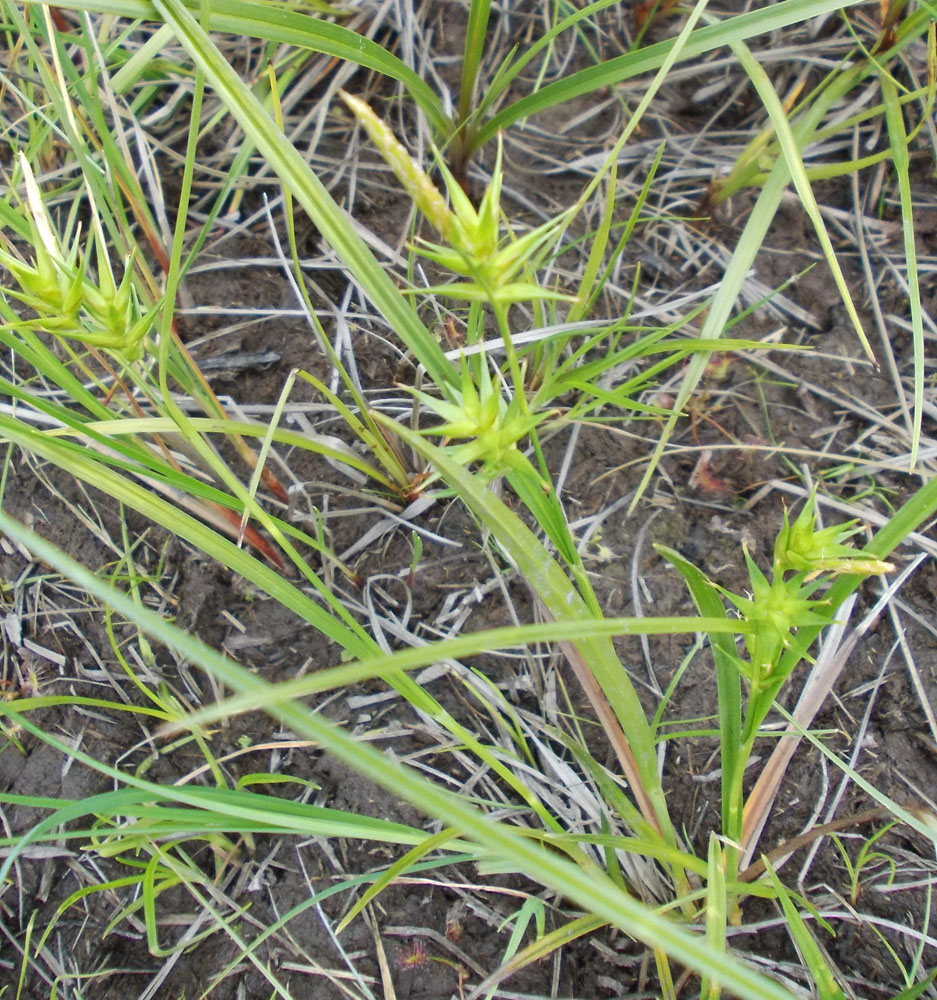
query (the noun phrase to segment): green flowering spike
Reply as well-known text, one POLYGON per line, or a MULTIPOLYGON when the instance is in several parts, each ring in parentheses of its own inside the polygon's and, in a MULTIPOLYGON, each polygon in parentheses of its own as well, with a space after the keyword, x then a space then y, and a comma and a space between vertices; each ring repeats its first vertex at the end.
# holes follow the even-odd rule
POLYGON ((418 390, 411 390, 414 396, 424 405, 442 418, 443 423, 422 431, 423 435, 433 435, 460 439, 472 437, 483 432, 485 428, 480 405, 476 393, 463 393, 462 400, 459 404, 433 397, 418 390))
POLYGON ((866 556, 845 542, 862 529, 856 520, 816 530, 815 493, 813 493, 793 524, 789 524, 787 510, 784 515, 784 524, 776 540, 774 558, 777 572, 789 569, 809 573, 808 579, 822 572, 868 575, 889 572, 895 568, 892 564, 866 556))
POLYGON ((419 402, 443 419, 440 425, 422 430, 421 434, 454 439, 463 442, 449 446, 448 451, 454 460, 465 466, 479 461, 482 465, 481 474, 486 478, 491 478, 515 467, 521 454, 517 446, 538 424, 548 417, 548 413, 524 414, 515 398, 508 405, 493 382, 487 367, 481 367, 477 386, 463 356, 461 386, 459 390, 450 390, 450 399, 440 399, 414 389, 409 390, 419 402))
MULTIPOLYGON (((491 234, 481 234, 480 229, 480 220, 471 201, 459 183, 452 174, 438 150, 433 146, 433 151, 437 166, 443 178, 454 218, 453 231, 447 235, 455 246, 459 246, 465 251, 472 254, 482 251, 482 244, 486 243, 491 234)), ((497 228, 495 228, 494 236, 496 244, 497 236, 497 228)))
POLYGON ((531 256, 553 237, 555 236, 575 210, 575 205, 555 218, 530 231, 523 236, 508 243, 496 256, 493 266, 500 274, 513 275, 529 260, 531 256))
POLYGON ((452 220, 452 214, 443 197, 426 173, 412 160, 406 150, 383 120, 378 117, 367 103, 341 89, 340 96, 364 128, 419 210, 444 238, 448 238, 452 220))
POLYGON ((476 386, 464 357, 462 357, 461 386, 457 399, 442 400, 415 389, 410 390, 416 398, 443 419, 444 423, 420 432, 426 435, 434 435, 460 439, 477 437, 489 431, 496 422, 499 414, 499 396, 494 390, 487 370, 482 368, 481 386, 480 391, 476 386))
POLYGON ((427 291, 469 301, 487 301, 501 306, 537 299, 558 299, 575 302, 575 298, 541 288, 531 281, 516 281, 517 276, 543 246, 562 232, 573 208, 517 239, 510 236, 502 242, 500 198, 502 186, 503 153, 500 135, 492 177, 477 210, 436 151, 437 164, 444 181, 449 204, 427 175, 412 159, 390 129, 365 102, 342 91, 344 101, 364 127, 415 204, 449 246, 420 241, 415 248, 417 252, 450 271, 468 278, 469 282, 445 284, 427 291))
POLYGON ((461 186, 451 173, 439 153, 435 150, 438 168, 443 176, 454 215, 453 228, 448 237, 452 245, 466 259, 461 267, 452 268, 458 271, 467 266, 470 271, 485 270, 489 262, 493 260, 498 249, 500 229, 500 202, 502 159, 502 143, 499 135, 498 142, 498 152, 491 179, 477 212, 461 186))
POLYGON ((758 626, 753 632, 746 634, 745 640, 750 662, 742 668, 751 681, 759 683, 772 679, 781 654, 797 629, 807 626, 827 624, 830 620, 828 602, 811 597, 822 586, 821 582, 808 582, 802 572, 789 579, 785 579, 783 572, 775 572, 771 581, 767 579, 746 550, 745 555, 751 585, 751 598, 746 598, 719 588, 745 620, 758 626))
POLYGON ((70 264, 60 272, 64 281, 70 273, 71 280, 63 296, 61 307, 62 314, 70 318, 77 317, 84 300, 86 287, 90 287, 90 283, 86 281, 86 259, 78 260, 77 242, 69 258, 70 264))
POLYGON ((445 269, 459 273, 463 273, 465 268, 466 260, 464 256, 460 251, 418 238, 415 248, 420 255, 435 262, 445 269))
POLYGON ((29 164, 21 152, 20 161, 26 193, 26 209, 35 260, 29 264, 10 251, 0 248, 0 262, 12 275, 20 288, 2 289, 7 295, 33 309, 38 317, 28 323, 52 333, 113 351, 128 361, 138 360, 142 352, 142 343, 153 322, 155 310, 143 315, 132 285, 132 256, 127 260, 120 286, 116 284, 102 239, 95 240, 93 228, 82 254, 80 226, 69 248, 64 248, 55 232, 29 164), (93 254, 97 267, 97 281, 88 275, 88 262, 93 254))
POLYGON ((92 230, 85 253, 85 260, 89 255, 93 244, 96 254, 98 281, 98 289, 102 297, 108 300, 115 300, 117 290, 109 260, 101 240, 93 240, 93 230, 92 230))
POLYGON ((24 183, 33 231, 37 239, 33 242, 38 259, 61 259, 60 243, 54 231, 29 163, 24 153, 20 151, 19 158, 24 177, 24 183))

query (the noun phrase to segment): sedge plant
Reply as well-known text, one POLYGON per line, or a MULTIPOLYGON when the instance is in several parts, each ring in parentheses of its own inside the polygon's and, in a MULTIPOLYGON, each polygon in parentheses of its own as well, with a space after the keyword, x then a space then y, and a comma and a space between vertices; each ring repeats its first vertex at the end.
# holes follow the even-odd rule
POLYGON ((726 840, 727 875, 731 880, 738 875, 738 856, 745 847, 743 829, 744 798, 742 780, 757 739, 777 697, 806 650, 792 656, 796 635, 802 630, 822 628, 832 623, 837 609, 824 594, 837 575, 851 575, 858 578, 887 572, 895 568, 882 559, 851 547, 846 541, 861 529, 854 523, 817 528, 815 498, 811 497, 792 523, 785 512, 784 522, 775 542, 770 578, 763 573, 746 549, 745 557, 750 579, 750 595, 738 595, 718 586, 673 549, 658 545, 659 551, 683 576, 701 614, 724 614, 724 601, 754 629, 745 636, 746 657, 739 656, 732 642, 714 638, 712 644, 719 696, 722 773, 722 832, 726 840))
MULTIPOLYGON (((324 51, 400 80, 447 144, 457 129, 467 155, 531 112, 595 89, 844 4, 787 1, 685 34, 552 84, 494 113, 495 100, 549 41, 604 5, 596 4, 553 26, 547 42, 504 66, 478 110, 472 108, 488 7, 473 3, 471 45, 456 124, 424 80, 374 43, 343 27, 285 7, 272 18, 266 5, 233 0, 194 12, 176 0, 122 7, 127 16, 162 20, 161 35, 178 39, 191 60, 193 99, 181 194, 161 291, 144 280, 142 254, 127 252, 123 281, 110 280, 104 242, 127 241, 122 197, 112 190, 90 254, 78 243, 75 226, 59 237, 32 197, 3 205, 19 236, 33 243, 33 256, 8 248, 13 285, 4 304, 5 344, 70 399, 64 406, 28 385, 3 382, 20 409, 0 420, 4 440, 110 495, 226 565, 336 643, 343 663, 276 685, 200 643, 2 513, 0 530, 234 693, 228 700, 192 711, 166 696, 147 710, 170 734, 189 733, 205 758, 211 783, 167 786, 69 747, 30 716, 49 703, 21 697, 0 703, 6 722, 112 780, 115 790, 82 801, 32 800, 46 817, 24 833, 5 837, 2 879, 29 846, 66 837, 119 860, 125 872, 107 886, 139 889, 141 901, 119 911, 126 918, 142 912, 151 950, 162 953, 156 907, 172 886, 185 886, 212 921, 205 931, 226 934, 280 995, 286 993, 238 930, 241 911, 221 912, 213 891, 235 840, 257 835, 348 838, 399 845, 406 853, 379 874, 342 888, 381 887, 422 867, 467 862, 519 872, 582 907, 586 915, 537 941, 537 955, 609 922, 652 948, 665 987, 677 962, 703 975, 707 992, 783 1000, 790 992, 739 961, 726 948, 725 929, 747 891, 790 902, 788 893, 768 875, 755 886, 741 884, 736 860, 745 828, 740 776, 775 696, 847 594, 937 508, 937 487, 927 483, 859 555, 846 546, 848 528, 816 529, 812 505, 781 531, 769 577, 749 561, 752 595, 729 594, 674 554, 701 612, 697 618, 606 619, 585 570, 538 442, 566 394, 575 392, 580 416, 611 406, 640 408, 633 398, 657 373, 608 390, 600 378, 616 362, 660 354, 661 369, 689 359, 685 393, 713 345, 733 346, 723 335, 742 280, 777 209, 791 169, 776 163, 697 340, 680 339, 674 329, 642 331, 635 347, 626 321, 573 343, 568 332, 554 355, 518 352, 511 324, 512 307, 567 308, 581 321, 595 302, 616 198, 610 180, 591 281, 573 292, 540 286, 537 269, 559 245, 572 211, 517 237, 502 216, 500 146, 489 186, 477 208, 460 190, 455 173, 440 159, 445 195, 374 115, 349 100, 437 236, 415 250, 457 278, 419 291, 464 305, 467 347, 454 364, 421 320, 411 292, 402 295, 270 112, 274 87, 248 87, 207 33, 210 27, 324 51), (529 583, 545 622, 480 632, 389 654, 309 565, 302 548, 324 546, 262 507, 255 476, 245 485, 211 444, 212 435, 255 437, 267 448, 294 444, 353 466, 384 486, 400 485, 381 462, 280 428, 184 414, 172 397, 167 377, 188 367, 171 334, 176 298, 188 259, 183 251, 204 97, 210 87, 301 206, 360 288, 425 370, 431 384, 410 392, 430 418, 413 430, 377 412, 361 425, 373 444, 384 431, 426 461, 429 475, 458 495, 492 539, 498 557, 529 583), (569 830, 517 775, 516 765, 535 758, 519 734, 514 756, 468 729, 411 676, 419 666, 542 641, 558 643, 583 686, 616 756, 614 770, 598 766, 580 742, 569 750, 605 796, 606 825, 598 833, 569 830), (723 836, 700 858, 680 836, 659 771, 656 732, 612 642, 613 635, 708 634, 717 654, 723 752, 723 836), (441 823, 439 833, 294 802, 227 780, 211 745, 211 724, 257 708, 441 823), (452 793, 310 709, 300 700, 373 678, 383 680, 497 777, 522 821, 492 818, 488 802, 452 793), (194 498, 255 519, 305 586, 217 530, 194 498), (146 404, 114 403, 100 377, 89 390, 75 374, 84 358, 69 354, 60 332, 79 343, 108 352, 146 404), (667 876, 663 914, 625 873, 625 860, 636 855, 667 876), (537 532, 490 488, 503 475, 538 523, 537 532), (159 443, 167 434, 185 441, 188 465, 166 457, 159 443), (484 309, 496 319, 501 344, 484 342, 484 309), (124 343, 99 339, 116 321, 134 336, 124 343), (28 296, 40 320, 30 326, 16 312, 28 296)), ((8 0, 3 12, 23 34, 38 74, 59 85, 49 66, 63 66, 63 39, 30 9, 29 20, 8 0)), ((73 135, 82 177, 101 178, 86 136, 73 135)), ((150 88, 143 61, 125 62, 119 71, 122 92, 141 80, 150 88)), ((61 94, 85 94, 88 81, 70 61, 61 94)), ((510 728, 511 710, 493 691, 486 700, 510 728)), ((77 118, 61 106, 62 122, 88 121, 107 134, 102 115, 77 118)), ((825 971, 810 955, 814 978, 826 988, 825 971)))

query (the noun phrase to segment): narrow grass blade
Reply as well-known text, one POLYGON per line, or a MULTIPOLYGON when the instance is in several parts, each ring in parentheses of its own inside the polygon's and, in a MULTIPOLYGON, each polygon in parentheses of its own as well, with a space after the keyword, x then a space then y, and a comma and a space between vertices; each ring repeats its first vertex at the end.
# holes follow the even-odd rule
POLYGON ((601 11, 620 2, 620 0, 597 0, 557 22, 543 35, 530 45, 509 64, 505 64, 495 76, 478 105, 477 114, 484 114, 497 100, 522 70, 561 34, 581 21, 590 18, 601 11))
MULTIPOLYGON (((590 67, 550 84, 508 106, 482 126, 474 137, 474 148, 479 148, 501 131, 522 119, 569 100, 658 69, 666 60, 674 44, 673 40, 667 40, 590 67)), ((688 61, 732 42, 771 32, 812 17, 853 6, 861 0, 783 0, 694 31, 680 54, 679 61, 688 61)))
MULTIPOLYGON (((115 825, 111 831, 104 825, 98 828, 98 853, 108 856, 125 852, 129 838, 196 837, 212 832, 233 831, 345 837, 408 845, 419 844, 428 836, 421 830, 398 823, 274 796, 209 786, 159 785, 101 762, 71 747, 12 709, 9 704, 0 702, 0 717, 6 718, 55 750, 126 787, 76 800, 41 800, 34 797, 0 795, 0 801, 51 809, 51 814, 20 836, 4 838, 13 845, 0 866, 0 877, 4 877, 25 846, 34 842, 61 837, 61 827, 83 817, 110 817, 115 825), (125 839, 110 846, 99 842, 110 833, 125 839)), ((465 842, 456 842, 457 850, 466 850, 465 842)))
MULTIPOLYGON (((738 241, 729 264, 711 304, 699 336, 699 340, 718 339, 726 328, 750 267, 761 248, 766 234, 779 208, 790 176, 785 162, 779 159, 763 186, 757 201, 738 241)), ((650 482, 686 404, 704 374, 708 361, 708 354, 696 354, 689 362, 669 418, 663 429, 629 509, 633 511, 650 482)))
MULTIPOLYGON (((885 115, 893 161, 898 183, 905 255, 914 359, 914 414, 909 463, 911 471, 915 467, 920 440, 923 411, 925 370, 923 321, 913 222, 913 210, 909 168, 910 160, 902 110, 895 82, 887 72, 881 71, 880 80, 885 106, 885 115)), ((933 24, 930 40, 933 45, 933 24)))
POLYGON ((841 759, 821 740, 798 724, 792 715, 778 705, 779 713, 793 730, 809 742, 832 764, 850 779, 857 787, 862 789, 871 799, 881 805, 893 817, 916 831, 937 847, 937 815, 928 809, 920 806, 902 806, 874 785, 845 761, 841 759))
POLYGON ((458 117, 456 123, 457 129, 466 127, 471 111, 478 78, 478 73, 484 49, 490 11, 490 0, 472 0, 469 11, 464 50, 459 99, 458 117))
POLYGON ((456 370, 445 358, 439 345, 398 290, 389 276, 350 225, 347 217, 297 150, 276 126, 275 122, 223 56, 207 34, 180 0, 156 0, 154 6, 166 21, 248 137, 310 216, 324 237, 395 332, 414 353, 436 383, 458 385, 456 370))
MULTIPOLYGON (((725 858, 718 839, 715 834, 710 834, 708 861, 708 874, 706 892, 706 939, 715 954, 724 954, 726 950, 726 933, 728 909, 726 886, 726 875, 725 858)), ((699 995, 706 1000, 718 1000, 721 994, 719 981, 704 978, 699 995)))
MULTIPOLYGON (((385 47, 354 31, 288 7, 284 4, 272 4, 263 0, 211 0, 211 30, 239 36, 264 39, 278 44, 289 45, 316 51, 378 72, 402 83, 426 115, 435 131, 442 136, 448 134, 450 123, 439 98, 424 80, 385 47)), ((83 10, 149 21, 161 19, 157 6, 146 0, 73 0, 62 5, 66 9, 83 10)), ((198 12, 199 3, 191 2, 185 7, 198 12)), ((126 86, 130 84, 125 76, 121 81, 126 86)))
MULTIPOLYGON (((730 792, 735 786, 735 776, 740 763, 742 713, 741 680, 737 662, 734 637, 724 634, 708 634, 716 668, 722 779, 722 814, 723 834, 737 843, 741 838, 742 804, 733 802, 730 792)), ((658 544, 655 549, 682 574, 699 613, 704 617, 728 619, 724 603, 717 590, 703 573, 674 550, 658 544)))
POLYGON ((124 503, 185 539, 240 574, 357 656, 370 655, 377 651, 377 646, 340 603, 325 590, 323 596, 332 603, 330 612, 285 579, 283 575, 264 565, 234 544, 137 483, 97 460, 93 452, 36 432, 0 415, 0 428, 6 438, 25 450, 41 456, 73 475, 113 496, 120 497, 124 503))
POLYGON ((875 359, 854 304, 805 169, 798 144, 780 100, 765 71, 744 43, 736 42, 730 47, 749 76, 771 119, 782 154, 805 211, 812 222, 850 320, 867 356, 875 363, 875 359))
MULTIPOLYGON (((650 618, 564 619, 563 620, 471 632, 448 640, 401 650, 387 655, 369 657, 350 664, 326 668, 296 680, 281 682, 270 689, 269 704, 278 704, 378 678, 386 679, 398 673, 409 672, 437 662, 461 659, 482 653, 541 643, 566 641, 575 642, 590 636, 656 635, 704 633, 708 635, 734 634, 752 627, 749 623, 723 618, 650 618)), ((186 715, 187 724, 203 726, 226 717, 252 710, 256 705, 252 694, 231 697, 186 715)))
POLYGON ((934 969, 926 975, 925 979, 903 990, 894 996, 891 1000, 916 1000, 932 987, 937 979, 937 969, 934 969))
POLYGON ((505 979, 534 962, 542 961, 552 953, 576 940, 601 928, 606 922, 600 918, 592 916, 583 916, 534 939, 528 946, 511 954, 497 970, 486 979, 468 996, 465 1000, 479 1000, 484 997, 489 1000, 494 996, 497 986, 505 979))
POLYGON ((336 926, 335 933, 340 934, 365 908, 377 896, 393 883, 396 879, 409 871, 429 853, 443 846, 455 837, 454 830, 444 829, 428 837, 378 875, 371 885, 356 901, 336 926))
MULTIPOLYGON (((605 206, 593 240, 575 301, 566 316, 566 323, 577 322, 585 318, 598 295, 601 286, 596 287, 596 278, 607 248, 613 216, 617 203, 617 162, 612 162, 606 182, 605 206)), ((632 218, 636 218, 641 209, 636 205, 632 213, 632 218)), ((630 227, 626 227, 625 233, 630 232, 630 227)))
MULTIPOLYGON (((318 741, 324 750, 377 783, 475 841, 493 857, 505 860, 536 881, 566 896, 637 939, 665 951, 676 961, 702 974, 717 977, 724 986, 746 1000, 793 1000, 789 991, 730 956, 713 956, 703 937, 680 926, 626 894, 600 871, 580 868, 483 813, 455 795, 437 788, 416 772, 357 740, 299 704, 274 707, 273 714, 301 737, 318 741)), ((260 678, 172 626, 150 609, 136 606, 131 598, 113 589, 56 548, 0 511, 0 531, 26 545, 38 557, 162 642, 180 651, 236 691, 254 691, 257 708, 263 708, 270 686, 260 678)), ((1 879, 12 862, 8 856, 0 870, 1 879)), ((180 798, 191 793, 182 788, 173 790, 180 798)))
POLYGON ((767 863, 766 868, 768 877, 773 885, 785 916, 788 930, 807 968, 810 972, 813 983, 821 1000, 845 1000, 845 994, 836 982, 832 972, 821 951, 817 942, 793 901, 791 895, 781 882, 773 868, 767 863))
MULTIPOLYGON (((514 514, 478 479, 451 459, 444 451, 396 423, 388 421, 394 432, 432 464, 443 477, 458 490, 461 497, 490 530, 553 618, 558 621, 595 619, 560 566, 522 521, 514 514)), ((668 842, 673 836, 659 777, 653 738, 639 698, 618 657, 610 640, 597 636, 579 639, 572 645, 612 707, 626 739, 634 761, 621 760, 645 818, 663 832, 668 842)))

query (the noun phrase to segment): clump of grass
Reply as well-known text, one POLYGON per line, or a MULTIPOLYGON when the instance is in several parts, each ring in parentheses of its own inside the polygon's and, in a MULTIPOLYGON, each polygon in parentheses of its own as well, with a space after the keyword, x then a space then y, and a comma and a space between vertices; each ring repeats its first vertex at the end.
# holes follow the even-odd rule
MULTIPOLYGON (((252 84, 240 78, 208 31, 208 10, 194 13, 178 0, 161 0, 133 14, 161 19, 152 39, 177 42, 171 69, 192 81, 179 200, 155 280, 136 235, 157 232, 111 101, 138 89, 144 111, 156 86, 145 60, 110 21, 98 36, 85 16, 77 23, 87 63, 69 58, 68 40, 49 12, 4 5, 5 17, 25 42, 23 77, 39 79, 55 113, 53 127, 32 123, 31 147, 55 145, 78 181, 55 190, 27 155, 18 162, 24 198, 7 197, 2 215, 32 255, 7 247, 0 259, 14 279, 3 301, 5 346, 31 370, 30 380, 0 379, 18 409, 0 416, 0 432, 10 444, 107 493, 230 568, 338 645, 342 662, 287 682, 269 683, 146 608, 136 587, 116 588, 1 512, 0 529, 135 626, 141 663, 153 665, 151 635, 232 695, 199 707, 141 676, 114 637, 112 653, 149 705, 21 692, 0 704, 12 750, 24 732, 113 781, 115 789, 79 802, 28 799, 47 816, 24 833, 5 837, 0 882, 31 847, 49 841, 79 842, 97 859, 116 859, 124 873, 69 895, 37 940, 41 951, 60 917, 94 891, 131 890, 110 924, 141 920, 151 954, 170 959, 209 935, 223 934, 280 996, 287 991, 258 954, 261 942, 325 895, 318 894, 248 942, 240 931, 248 912, 223 892, 240 851, 260 837, 335 837, 403 847, 406 853, 376 874, 354 873, 332 891, 358 892, 336 935, 396 879, 457 862, 520 873, 586 912, 547 932, 542 899, 520 905, 501 968, 475 993, 574 938, 611 924, 649 947, 664 996, 675 996, 678 967, 700 975, 701 995, 784 999, 791 991, 742 962, 728 945, 752 894, 777 902, 803 960, 805 980, 825 997, 842 990, 774 857, 750 865, 771 793, 745 796, 742 778, 783 688, 866 576, 888 572, 891 552, 937 512, 937 482, 924 484, 862 549, 848 545, 857 525, 819 526, 813 497, 779 532, 767 574, 746 551, 750 592, 731 592, 670 547, 658 549, 683 576, 699 612, 693 617, 607 618, 556 486, 542 438, 564 427, 630 415, 665 421, 643 480, 646 485, 714 350, 760 349, 757 343, 725 336, 743 284, 792 179, 808 213, 817 213, 802 155, 849 70, 797 113, 782 106, 744 40, 846 4, 788 1, 698 27, 707 5, 697 2, 674 38, 567 74, 511 102, 509 87, 557 41, 611 5, 602 0, 559 20, 523 51, 513 50, 481 87, 488 3, 472 2, 457 110, 395 55, 330 18, 332 6, 309 12, 236 0, 211 13, 210 26, 326 54, 398 80, 433 129, 443 190, 364 100, 343 96, 436 236, 412 241, 412 251, 455 278, 399 289, 283 129, 282 107, 299 61, 291 54, 252 84), (307 292, 304 300, 337 381, 302 374, 370 453, 368 457, 326 435, 301 435, 279 426, 295 376, 291 376, 268 423, 229 419, 179 339, 173 322, 185 275, 246 169, 255 148, 282 183, 293 269, 304 290, 292 206, 304 208, 373 311, 383 317, 414 360, 421 381, 408 387, 410 425, 366 401, 349 353, 330 348, 307 292), (744 175, 762 188, 714 297, 695 314, 670 325, 645 327, 597 311, 618 259, 640 223, 663 151, 622 223, 617 182, 619 156, 676 64, 729 45, 771 114, 777 149, 762 176, 744 175), (308 553, 361 584, 330 550, 323 530, 308 533, 269 511, 286 493, 264 469, 279 445, 310 451, 368 479, 390 505, 455 495, 479 522, 493 562, 527 582, 542 621, 456 636, 391 652, 374 614, 357 616, 308 553), (527 230, 503 208, 504 162, 500 137, 485 193, 475 205, 459 183, 473 154, 530 115, 646 72, 657 72, 575 204, 527 230), (705 634, 715 656, 721 777, 720 824, 700 854, 685 837, 658 762, 665 697, 649 713, 612 641, 615 636, 705 634), (263 772, 232 782, 212 741, 212 726, 257 709, 438 822, 432 835, 416 827, 299 802, 258 790, 281 779, 263 772), (376 678, 395 689, 422 720, 489 774, 515 815, 498 819, 484 796, 454 792, 307 707, 304 699, 376 678), (578 735, 528 725, 499 689, 460 664, 469 655, 555 642, 583 688, 617 765, 606 768, 578 735), (162 784, 65 744, 31 717, 50 705, 133 713, 199 750, 207 783, 162 784), (208 95, 244 129, 241 144, 187 253, 200 135, 216 119, 208 95), (449 663, 504 740, 455 718, 413 672, 434 663, 449 663), (587 790, 590 824, 569 824, 536 775, 543 760, 587 790), (545 276, 570 245, 569 228, 588 206, 596 214, 580 277, 568 288, 545 276), (178 888, 190 894, 200 919, 176 940, 161 936, 158 908, 178 888), (453 317, 465 329, 464 345, 448 353, 422 318, 433 311, 453 317), (642 392, 682 370, 671 410, 644 401, 642 392), (76 219, 89 205, 95 241, 81 247, 76 219), (61 235, 46 197, 71 199, 61 235), (171 387, 180 386, 205 416, 190 417, 171 387), (542 334, 525 344, 516 323, 531 321, 542 334), (217 439, 236 443, 238 466, 224 458, 217 439), (699 318, 698 337, 681 336, 678 328, 699 318), (499 494, 506 486, 521 503, 521 514, 499 494), (115 280, 110 253, 119 253, 123 278, 115 280)), ((899 102, 878 61, 862 70, 880 70, 895 164, 906 178, 899 102)), ((933 816, 885 803, 893 816, 934 840, 933 816)), ((903 21, 891 48, 909 44, 927 28, 926 16, 903 21)), ((37 108, 45 97, 25 90, 17 97, 37 108)), ((870 855, 866 851, 851 869, 854 884, 870 855)))

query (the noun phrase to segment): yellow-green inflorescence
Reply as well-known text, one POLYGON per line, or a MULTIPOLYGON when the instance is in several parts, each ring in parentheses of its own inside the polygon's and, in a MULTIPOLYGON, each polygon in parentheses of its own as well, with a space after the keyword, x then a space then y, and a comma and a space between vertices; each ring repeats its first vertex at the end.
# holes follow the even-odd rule
POLYGON ((502 167, 501 139, 491 179, 477 210, 438 154, 437 165, 445 181, 447 200, 422 168, 414 161, 386 123, 362 100, 342 91, 343 99, 370 137, 416 206, 447 245, 421 240, 413 249, 447 269, 472 280, 441 285, 428 290, 436 294, 471 301, 485 301, 502 306, 516 302, 547 298, 575 301, 572 297, 538 286, 535 282, 517 278, 533 255, 565 226, 569 212, 562 214, 520 237, 501 238, 500 202, 502 167))
POLYGON ((855 520, 821 529, 816 528, 815 495, 811 495, 795 522, 791 525, 785 510, 784 523, 776 541, 774 557, 775 565, 781 572, 788 569, 806 572, 808 580, 821 573, 868 575, 888 572, 894 569, 892 564, 870 557, 844 543, 862 529, 855 520))
POLYGON ((443 400, 416 390, 411 390, 417 399, 443 419, 441 424, 421 432, 464 441, 450 449, 450 455, 458 462, 467 465, 477 461, 482 463, 482 475, 488 479, 510 470, 521 457, 517 445, 548 415, 523 413, 515 398, 508 404, 492 382, 487 367, 480 368, 480 388, 477 388, 467 364, 463 358, 461 392, 457 401, 443 400))
MULTIPOLYGON (((419 240, 414 250, 444 268, 469 280, 447 283, 425 290, 430 293, 471 302, 488 303, 503 317, 511 303, 549 298, 575 301, 572 297, 538 286, 525 272, 536 253, 560 233, 567 221, 568 211, 520 237, 501 234, 502 149, 500 140, 491 180, 476 209, 437 153, 437 165, 445 183, 445 197, 424 170, 411 157, 389 128, 363 100, 343 92, 342 98, 373 141, 416 206, 445 244, 419 240)), ((449 447, 449 454, 462 464, 481 463, 483 476, 492 477, 523 465, 518 445, 548 414, 529 414, 517 388, 509 403, 494 380, 483 355, 471 366, 463 356, 461 387, 438 387, 448 398, 442 399, 411 389, 418 400, 440 417, 443 422, 423 432, 462 442, 449 447)))
POLYGON ((812 495, 792 525, 785 511, 784 524, 776 539, 771 581, 765 576, 746 552, 751 588, 751 598, 746 598, 723 591, 744 618, 759 627, 745 636, 753 678, 765 680, 773 673, 781 655, 798 629, 806 626, 829 624, 832 612, 826 600, 812 598, 828 581, 828 575, 847 573, 863 576, 893 570, 893 565, 869 556, 844 543, 858 530, 855 521, 819 529, 816 522, 815 499, 812 495))
POLYGON ((113 351, 128 363, 141 357, 144 337, 151 327, 154 313, 143 311, 132 285, 132 259, 128 258, 120 285, 116 283, 100 237, 96 242, 92 231, 82 254, 77 233, 67 250, 55 232, 28 162, 21 152, 20 158, 27 198, 26 206, 34 257, 31 263, 24 260, 10 248, 0 246, 0 264, 11 273, 19 287, 2 289, 6 294, 34 311, 37 317, 23 323, 57 335, 79 340, 89 345, 113 351), (97 281, 88 274, 88 261, 93 252, 96 260, 97 281))

